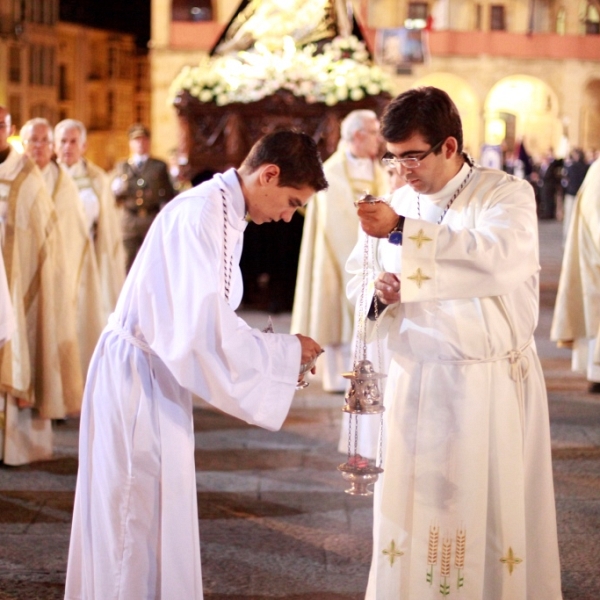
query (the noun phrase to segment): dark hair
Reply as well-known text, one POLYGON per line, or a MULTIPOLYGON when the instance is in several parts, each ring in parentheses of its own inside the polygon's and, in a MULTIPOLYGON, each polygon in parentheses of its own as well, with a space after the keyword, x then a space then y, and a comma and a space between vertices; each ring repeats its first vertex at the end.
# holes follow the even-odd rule
POLYGON ((242 166, 246 167, 252 172, 265 164, 275 164, 280 168, 279 187, 291 187, 297 189, 308 186, 314 190, 319 191, 327 188, 328 184, 324 175, 322 161, 315 141, 307 134, 290 130, 280 130, 265 135, 254 144, 244 161, 242 166))
POLYGON ((412 89, 405 92, 396 97, 387 105, 381 120, 381 132, 383 137, 387 142, 394 143, 402 142, 419 133, 432 146, 449 137, 454 137, 458 142, 457 153, 463 153, 463 137, 462 124, 458 110, 456 106, 447 93, 437 88, 429 86, 412 89))

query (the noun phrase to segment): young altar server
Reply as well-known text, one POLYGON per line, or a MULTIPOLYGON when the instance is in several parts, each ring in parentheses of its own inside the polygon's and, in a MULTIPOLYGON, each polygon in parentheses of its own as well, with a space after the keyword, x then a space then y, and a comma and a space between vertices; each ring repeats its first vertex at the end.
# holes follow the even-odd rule
POLYGON ((475 165, 463 151, 462 125, 456 106, 444 91, 430 87, 409 90, 390 102, 381 120, 390 160, 408 183, 394 194, 391 207, 384 203, 359 205, 358 215, 366 234, 387 240, 388 249, 382 253, 382 272, 374 279, 375 294, 385 307, 379 326, 387 332, 392 359, 385 391, 383 473, 375 487, 373 555, 366 598, 370 600, 431 600, 443 597, 449 600, 561 600, 561 592, 547 396, 533 337, 539 313, 539 268, 536 204, 530 184, 501 172, 475 165))
POLYGON ((327 186, 316 144, 307 134, 281 130, 267 135, 256 143, 239 169, 231 169, 188 191, 169 203, 156 218, 128 275, 115 310, 99 341, 89 369, 81 420, 78 476, 66 584, 66 600, 99 600, 147 598, 198 600, 203 598, 196 493, 192 393, 231 415, 272 430, 280 428, 291 404, 301 365, 316 357, 322 348, 306 336, 265 333, 251 328, 233 312, 242 298, 242 280, 239 263, 247 215, 257 224, 291 219, 296 209, 305 205, 311 195, 327 186))

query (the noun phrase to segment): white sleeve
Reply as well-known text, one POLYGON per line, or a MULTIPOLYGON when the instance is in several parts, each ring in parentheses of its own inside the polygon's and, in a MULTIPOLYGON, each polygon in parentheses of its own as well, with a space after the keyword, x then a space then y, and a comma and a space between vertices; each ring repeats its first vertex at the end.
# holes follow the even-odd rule
MULTIPOLYGON (((222 294, 223 228, 211 210, 203 210, 200 204, 198 219, 189 220, 189 212, 170 210, 157 219, 145 243, 151 244, 152 252, 145 252, 145 265, 135 275, 143 277, 141 296, 145 304, 138 307, 142 332, 147 342, 169 369, 179 384, 225 412, 251 423, 275 430, 282 425, 292 400, 300 366, 301 348, 298 338, 294 335, 265 333, 251 328, 235 313, 222 294)), ((239 276, 239 270, 235 264, 235 276, 239 276)))

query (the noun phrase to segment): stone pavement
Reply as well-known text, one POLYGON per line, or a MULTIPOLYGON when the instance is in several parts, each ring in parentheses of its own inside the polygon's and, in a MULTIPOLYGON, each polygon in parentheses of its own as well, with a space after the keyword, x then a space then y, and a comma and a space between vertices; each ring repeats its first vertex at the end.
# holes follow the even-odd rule
MULTIPOLYGON (((345 458, 336 452, 343 400, 341 395, 324 394, 316 381, 298 393, 282 431, 268 433, 200 405, 195 412, 197 478, 205 599, 210 600, 358 600, 364 596, 370 556, 372 511, 370 498, 349 497, 336 468, 345 458)), ((596 562, 600 549, 600 396, 588 394, 586 380, 570 371, 570 352, 556 349, 548 336, 561 259, 561 224, 545 221, 540 223, 542 273, 540 323, 536 336, 549 392, 560 549, 562 561, 564 600, 595 600, 600 597, 600 570, 596 562)), ((62 599, 77 462, 77 421, 56 426, 56 459, 15 469, 0 466, 0 600, 62 599)), ((267 318, 265 313, 245 313, 251 324, 263 328, 267 318)), ((274 316, 275 331, 287 331, 289 315, 274 316)))

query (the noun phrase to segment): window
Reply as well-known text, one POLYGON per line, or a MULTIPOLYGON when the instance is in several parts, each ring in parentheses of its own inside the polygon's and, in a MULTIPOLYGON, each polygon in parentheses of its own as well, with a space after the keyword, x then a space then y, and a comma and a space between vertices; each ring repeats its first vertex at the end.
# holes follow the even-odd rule
POLYGON ((585 31, 586 35, 593 35, 600 34, 600 17, 598 11, 595 6, 590 3, 587 6, 585 16, 585 31))
POLYGON ((173 0, 172 7, 172 21, 209 21, 213 20, 213 15, 212 0, 173 0))
POLYGON ((29 83, 33 85, 53 86, 55 81, 55 48, 51 46, 39 45, 31 45, 29 50, 30 54, 30 64, 29 83))
POLYGON ((491 5, 491 14, 490 29, 493 31, 503 31, 506 29, 505 22, 505 7, 502 5, 491 5))
POLYGON ((51 107, 44 103, 38 103, 40 104, 33 105, 30 110, 30 118, 40 117, 46 119, 52 123, 55 122, 55 112, 51 107))
POLYGON ((22 75, 21 68, 21 52, 20 48, 15 46, 11 46, 9 52, 9 81, 12 83, 20 83, 22 75))
POLYGON ((21 22, 25 17, 23 4, 22 0, 13 0, 13 17, 15 22, 21 22))
POLYGON ((479 4, 475 4, 475 24, 474 28, 477 32, 482 30, 482 5, 478 3, 479 4))
POLYGON ((62 63, 59 67, 59 101, 66 101, 70 99, 68 80, 67 66, 62 63))
POLYGON ((12 124, 16 127, 18 131, 23 123, 22 112, 22 104, 20 96, 16 95, 10 95, 8 101, 8 108, 11 115, 12 124))
POLYGON ((32 85, 38 85, 41 81, 41 47, 37 45, 32 44, 29 49, 29 63, 30 67, 29 72, 29 83, 32 85))
POLYGON ((423 29, 426 25, 428 14, 428 4, 424 2, 409 2, 407 18, 404 24, 407 29, 423 29))
POLYGON ((109 91, 107 95, 107 124, 108 128, 113 128, 115 125, 115 117, 114 119, 115 111, 115 100, 113 91, 109 91))

